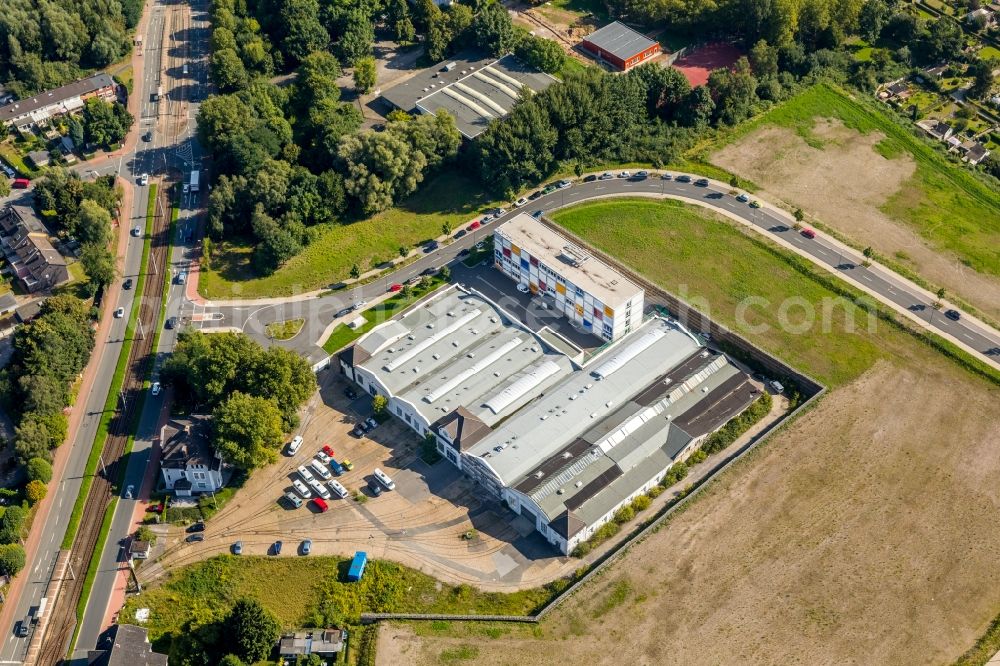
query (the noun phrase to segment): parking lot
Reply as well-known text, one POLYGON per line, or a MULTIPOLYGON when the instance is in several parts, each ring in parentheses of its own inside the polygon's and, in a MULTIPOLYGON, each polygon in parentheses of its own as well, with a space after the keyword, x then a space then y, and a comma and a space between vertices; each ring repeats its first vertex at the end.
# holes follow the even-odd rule
POLYGON ((392 418, 360 439, 349 434, 358 422, 370 414, 370 400, 364 395, 351 402, 344 394, 347 384, 335 367, 320 373, 321 388, 306 407, 300 432, 305 440, 295 456, 281 455, 276 463, 255 472, 247 483, 219 513, 208 521, 202 542, 188 542, 183 527, 171 527, 164 539, 164 555, 142 566, 139 577, 145 582, 158 578, 166 570, 231 551, 237 541, 242 542, 242 555, 272 555, 275 541, 283 541, 281 556, 298 556, 302 540, 311 539, 313 555, 351 555, 357 550, 366 550, 370 557, 392 559, 452 583, 473 583, 486 590, 513 590, 537 585, 572 571, 575 562, 559 556, 526 521, 483 497, 477 485, 444 460, 430 466, 419 458, 420 444, 416 434, 392 418), (333 448, 336 460, 350 459, 354 468, 336 479, 348 489, 349 499, 328 499, 329 511, 322 512, 309 502, 296 509, 282 496, 291 489, 299 465, 308 465, 323 444, 333 448), (377 466, 395 481, 395 489, 375 498, 367 487, 377 466), (365 498, 360 501, 352 498, 358 491, 365 498))

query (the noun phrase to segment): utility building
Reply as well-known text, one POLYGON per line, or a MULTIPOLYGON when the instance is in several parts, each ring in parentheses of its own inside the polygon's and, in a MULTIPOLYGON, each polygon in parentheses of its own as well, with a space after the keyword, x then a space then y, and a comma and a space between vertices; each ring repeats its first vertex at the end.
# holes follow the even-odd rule
POLYGON ((626 71, 660 54, 661 50, 660 44, 622 23, 616 21, 605 26, 584 38, 579 46, 595 57, 598 61, 606 63, 621 71, 626 71))

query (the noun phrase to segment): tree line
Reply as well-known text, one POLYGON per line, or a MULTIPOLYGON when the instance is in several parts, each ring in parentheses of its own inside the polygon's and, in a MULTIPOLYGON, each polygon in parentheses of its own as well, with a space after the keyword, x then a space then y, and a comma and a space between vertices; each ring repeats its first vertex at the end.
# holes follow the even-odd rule
POLYGON ((34 183, 35 206, 51 228, 62 238, 74 238, 81 243, 80 262, 88 277, 88 295, 92 296, 113 282, 116 275, 115 256, 109 247, 112 240, 112 217, 121 202, 122 192, 113 175, 101 176, 90 182, 83 181, 76 172, 54 167, 34 183))
POLYGON ((193 331, 185 331, 180 334, 175 350, 163 367, 163 379, 175 387, 175 400, 185 409, 213 414, 212 445, 227 463, 239 469, 249 471, 273 461, 286 433, 298 424, 297 410, 316 389, 315 377, 307 362, 293 352, 279 347, 264 348, 244 334, 232 333, 208 335, 193 331))
POLYGON ((0 80, 21 99, 41 90, 53 88, 79 78, 87 68, 103 68, 122 58, 132 49, 129 33, 137 24, 141 14, 142 0, 5 0, 0 13, 0 80))

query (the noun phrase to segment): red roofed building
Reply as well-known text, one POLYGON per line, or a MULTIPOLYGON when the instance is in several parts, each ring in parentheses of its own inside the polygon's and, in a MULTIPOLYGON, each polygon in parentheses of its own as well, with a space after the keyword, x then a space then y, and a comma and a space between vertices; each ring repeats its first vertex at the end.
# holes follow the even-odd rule
POLYGON ((600 61, 608 63, 620 71, 625 71, 659 55, 662 49, 659 43, 619 22, 613 22, 588 35, 580 44, 581 48, 591 54, 600 61))

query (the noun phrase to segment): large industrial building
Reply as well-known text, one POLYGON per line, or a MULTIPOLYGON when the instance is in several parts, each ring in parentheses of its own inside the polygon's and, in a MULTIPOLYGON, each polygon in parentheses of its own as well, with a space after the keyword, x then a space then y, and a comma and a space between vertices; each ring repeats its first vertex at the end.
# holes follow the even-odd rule
POLYGON ((499 58, 473 52, 462 54, 423 71, 382 93, 382 98, 391 106, 409 113, 433 113, 442 108, 454 117, 457 128, 465 138, 472 139, 482 133, 493 119, 506 116, 526 92, 540 92, 557 81, 553 77, 526 66, 511 54, 499 58))
POLYGON ((720 354, 709 350, 678 322, 657 316, 643 320, 641 311, 635 311, 634 329, 581 364, 573 361, 541 332, 532 332, 480 293, 455 285, 436 294, 398 318, 377 327, 340 355, 341 370, 372 395, 387 396, 389 411, 423 436, 433 432, 439 452, 451 463, 479 482, 485 492, 530 520, 540 534, 565 554, 587 539, 621 507, 660 481, 671 465, 686 458, 704 438, 746 408, 757 395, 746 375, 720 354))
POLYGON ((614 340, 632 331, 641 321, 644 297, 644 291, 620 272, 590 254, 533 217, 522 213, 496 228, 494 232, 495 266, 508 277, 528 287, 532 293, 544 295, 555 310, 597 337, 607 341, 614 340))

